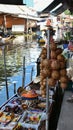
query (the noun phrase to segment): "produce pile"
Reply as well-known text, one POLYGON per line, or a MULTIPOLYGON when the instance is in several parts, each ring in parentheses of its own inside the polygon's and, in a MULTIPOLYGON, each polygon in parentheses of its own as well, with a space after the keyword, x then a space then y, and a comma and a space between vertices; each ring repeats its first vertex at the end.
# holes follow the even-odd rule
POLYGON ((47 76, 48 78, 48 87, 55 87, 58 81, 60 83, 60 87, 64 89, 67 87, 68 79, 66 68, 66 64, 67 60, 65 58, 62 53, 64 51, 60 48, 59 48, 55 42, 52 42, 49 46, 49 60, 47 57, 47 47, 43 47, 40 55, 41 62, 40 63, 40 89, 42 97, 45 97, 46 95, 46 86, 47 76))

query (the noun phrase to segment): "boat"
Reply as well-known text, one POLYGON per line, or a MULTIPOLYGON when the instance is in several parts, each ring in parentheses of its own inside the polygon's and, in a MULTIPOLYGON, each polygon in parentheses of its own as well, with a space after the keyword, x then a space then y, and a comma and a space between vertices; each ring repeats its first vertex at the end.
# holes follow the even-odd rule
POLYGON ((15 37, 12 35, 5 37, 0 36, 0 46, 5 45, 6 45, 12 42, 15 37))
MULTIPOLYGON (((0 129, 3 130, 7 129, 8 130, 14 130, 12 129, 17 130, 15 129, 19 130, 20 127, 27 128, 37 128, 37 130, 38 130, 38 127, 40 127, 42 122, 45 122, 46 118, 46 101, 45 99, 41 97, 40 90, 40 78, 39 76, 37 77, 27 85, 24 87, 19 87, 16 94, 14 95, 3 104, 0 107, 0 129), (25 119, 26 115, 30 115, 30 117, 29 121, 23 119, 25 119), (22 96, 24 93, 25 97, 25 98, 22 96), (32 121, 32 126, 31 124, 32 121), (22 125, 19 125, 20 124, 22 125)), ((50 102, 49 113, 51 114, 53 103, 54 102, 50 102)))
POLYGON ((44 46, 45 44, 45 40, 42 36, 38 36, 37 43, 38 41, 39 46, 44 46))

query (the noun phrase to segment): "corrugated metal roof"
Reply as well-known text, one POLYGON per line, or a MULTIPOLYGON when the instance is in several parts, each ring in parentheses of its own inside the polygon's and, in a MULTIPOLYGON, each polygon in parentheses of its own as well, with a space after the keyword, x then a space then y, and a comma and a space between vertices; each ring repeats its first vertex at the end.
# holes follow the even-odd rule
POLYGON ((55 0, 34 0, 34 8, 39 12, 40 12, 53 2, 55 0))
POLYGON ((50 4, 41 12, 44 13, 50 13, 50 10, 51 12, 54 8, 55 9, 52 13, 54 14, 52 15, 58 15, 62 13, 66 10, 69 9, 71 12, 72 14, 73 10, 73 0, 52 0, 54 1, 50 3, 52 4, 50 4), (55 8, 60 4, 62 3, 62 6, 61 6, 56 9, 55 8))
POLYGON ((24 14, 25 15, 26 14, 34 16, 37 16, 37 12, 33 9, 30 7, 30 8, 26 6, 22 5, 8 5, 0 4, 0 13, 4 13, 15 14, 15 15, 20 14, 24 14))

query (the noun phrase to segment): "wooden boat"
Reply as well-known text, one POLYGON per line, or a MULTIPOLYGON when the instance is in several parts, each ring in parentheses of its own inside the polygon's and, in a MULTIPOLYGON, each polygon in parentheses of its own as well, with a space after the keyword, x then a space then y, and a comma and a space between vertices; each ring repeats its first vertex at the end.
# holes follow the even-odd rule
POLYGON ((44 39, 40 39, 39 41, 38 39, 39 46, 44 46, 45 44, 45 40, 44 39))
MULTIPOLYGON (((34 114, 34 112, 36 113, 37 111, 39 116, 40 112, 43 116, 44 114, 44 119, 41 115, 40 120, 38 118, 38 124, 37 122, 37 118, 34 120, 33 118, 32 121, 33 119, 32 124, 33 124, 34 124, 35 121, 37 126, 38 125, 39 128, 41 124, 41 123, 45 121, 46 119, 46 104, 45 99, 42 98, 39 92, 40 86, 39 82, 40 80, 41 79, 37 78, 35 80, 30 83, 26 86, 24 87, 26 88, 19 87, 16 94, 5 102, 2 106, 0 106, 0 128, 3 130, 5 130, 5 128, 8 130, 14 130, 12 129, 16 130, 13 128, 17 128, 19 130, 19 122, 21 123, 21 127, 25 128, 25 125, 24 125, 22 120, 25 115, 25 113, 32 111, 34 114), (30 100, 26 99, 25 101, 24 97, 23 99, 21 95, 26 92, 28 87, 30 87, 31 90, 35 90, 37 94, 34 96, 37 97, 36 95, 38 95, 38 98, 34 98, 34 101, 30 96, 30 100), (4 123, 4 118, 2 121, 2 116, 1 114, 3 114, 3 119, 4 117, 5 118, 5 122, 4 123), (12 119, 12 114, 9 113, 13 113, 14 114, 13 117, 12 119), (26 100, 28 100, 28 102, 26 105, 26 100), (30 105, 29 103, 30 101, 30 105)), ((51 113, 52 109, 52 103, 50 103, 50 108, 49 113, 51 113)), ((29 128, 30 127, 30 123, 27 123, 25 124, 27 124, 26 127, 27 129, 28 124, 29 124, 29 128)), ((33 125, 32 125, 32 128, 35 127, 35 125, 33 125)))
POLYGON ((0 36, 0 46, 5 45, 6 45, 12 42, 15 37, 12 35, 4 38, 0 36))

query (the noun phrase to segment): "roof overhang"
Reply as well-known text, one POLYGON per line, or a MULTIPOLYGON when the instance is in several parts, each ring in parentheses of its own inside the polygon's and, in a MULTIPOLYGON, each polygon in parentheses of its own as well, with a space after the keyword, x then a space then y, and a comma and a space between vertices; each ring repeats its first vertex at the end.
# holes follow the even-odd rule
POLYGON ((38 18, 38 15, 36 11, 32 8, 22 5, 11 5, 5 4, 7 5, 0 4, 0 15, 5 15, 6 16, 10 15, 14 17, 19 17, 24 18, 28 19, 26 18, 33 20, 38 20, 39 22, 40 18, 38 18))
POLYGON ((72 13, 73 11, 73 0, 55 0, 43 10, 42 13, 50 13, 50 12, 54 15, 58 15, 62 13, 66 10, 69 9, 72 13), (61 6, 56 9, 55 9, 55 8, 59 5, 62 4, 61 6), (52 11, 54 9, 56 10, 52 11))
POLYGON ((58 6, 55 6, 59 8, 55 8, 49 12, 54 15, 55 15, 55 16, 60 14, 64 12, 64 11, 68 9, 68 5, 65 3, 66 4, 60 3, 59 2, 58 6), (60 5, 62 6, 59 6, 60 5))

